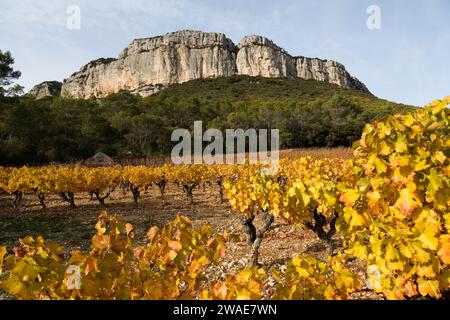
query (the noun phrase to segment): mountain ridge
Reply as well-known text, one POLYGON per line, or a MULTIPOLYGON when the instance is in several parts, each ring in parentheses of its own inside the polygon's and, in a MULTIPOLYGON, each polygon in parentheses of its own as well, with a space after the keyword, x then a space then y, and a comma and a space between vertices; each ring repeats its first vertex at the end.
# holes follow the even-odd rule
MULTIPOLYGON (((237 45, 223 33, 207 32, 191 30, 180 30, 160 36, 135 39, 115 58, 99 58, 88 63, 75 72, 62 83, 61 95, 77 98, 100 98, 123 90, 143 96, 149 96, 174 84, 178 84, 197 79, 204 79, 242 75, 258 77, 275 78, 285 77, 290 78, 310 79, 335 84, 342 87, 371 93, 366 86, 356 78, 350 75, 342 64, 335 61, 301 56, 293 56, 266 37, 254 35, 244 37, 237 45)), ((34 95, 37 99, 43 97, 34 95)))

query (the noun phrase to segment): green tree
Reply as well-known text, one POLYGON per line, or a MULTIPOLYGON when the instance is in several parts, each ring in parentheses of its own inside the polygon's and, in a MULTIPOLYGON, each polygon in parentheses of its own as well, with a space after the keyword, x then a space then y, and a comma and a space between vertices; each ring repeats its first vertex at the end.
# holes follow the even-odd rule
POLYGON ((13 96, 21 94, 23 91, 23 87, 17 84, 13 85, 13 81, 21 76, 21 72, 13 69, 12 65, 14 64, 14 59, 9 51, 3 52, 0 49, 0 97, 9 96, 13 96))

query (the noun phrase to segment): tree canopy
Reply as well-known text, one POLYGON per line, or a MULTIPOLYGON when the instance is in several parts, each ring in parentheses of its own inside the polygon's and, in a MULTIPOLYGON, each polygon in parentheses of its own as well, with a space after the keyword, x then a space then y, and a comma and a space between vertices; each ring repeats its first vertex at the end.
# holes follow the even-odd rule
POLYGON ((12 65, 15 63, 14 59, 9 51, 4 52, 0 50, 0 97, 17 95, 22 93, 23 87, 18 84, 14 84, 14 80, 17 80, 21 76, 21 72, 13 69, 12 65))

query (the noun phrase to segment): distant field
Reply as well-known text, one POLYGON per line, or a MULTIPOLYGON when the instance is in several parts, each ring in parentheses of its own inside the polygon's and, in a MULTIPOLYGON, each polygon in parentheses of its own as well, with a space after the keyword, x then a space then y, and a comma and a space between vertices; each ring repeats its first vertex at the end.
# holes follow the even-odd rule
POLYGON ((341 147, 343 148, 312 148, 290 149, 283 150, 279 153, 281 158, 291 159, 295 159, 301 157, 309 156, 321 159, 324 158, 332 158, 351 159, 353 156, 353 152, 352 148, 347 148, 341 147))
MULTIPOLYGON (((337 147, 335 148, 305 148, 285 149, 280 151, 280 159, 296 159, 300 157, 310 156, 318 159, 329 158, 351 159, 353 156, 353 152, 352 148, 346 147, 337 147)), ((151 158, 143 159, 125 159, 117 161, 119 164, 128 165, 148 165, 153 166, 172 163, 170 156, 156 156, 151 158)), ((245 157, 248 158, 248 152, 245 157)))

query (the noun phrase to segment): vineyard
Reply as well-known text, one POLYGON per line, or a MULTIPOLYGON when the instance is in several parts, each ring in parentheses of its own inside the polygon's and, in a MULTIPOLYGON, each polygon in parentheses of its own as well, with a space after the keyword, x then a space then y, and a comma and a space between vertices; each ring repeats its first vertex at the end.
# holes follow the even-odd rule
POLYGON ((448 98, 405 115, 393 115, 366 125, 360 140, 355 143, 353 159, 335 159, 304 156, 294 160, 282 159, 276 174, 268 174, 264 164, 226 165, 187 165, 91 167, 76 166, 10 167, 0 168, 0 189, 14 214, 13 219, 20 221, 27 211, 26 206, 39 206, 43 215, 52 210, 56 199, 66 204, 68 214, 59 219, 71 219, 71 212, 80 212, 79 201, 96 202, 95 229, 87 247, 67 248, 52 241, 46 241, 42 235, 22 237, 16 246, 9 242, 0 247, 0 288, 9 295, 21 299, 356 299, 364 297, 383 299, 447 298, 450 287, 450 116, 448 98), (115 213, 112 203, 121 197, 121 211, 147 209, 149 194, 153 208, 167 207, 177 202, 176 212, 169 221, 158 220, 154 217, 133 225, 115 213), (205 198, 212 204, 201 214, 218 216, 220 229, 187 216, 186 212, 205 205, 205 198), (284 242, 283 258, 269 257, 265 248, 284 242), (320 254, 311 250, 295 251, 307 239, 322 247, 320 254), (229 253, 239 247, 239 261, 233 261, 229 253), (80 286, 72 288, 74 273, 80 277, 80 286), (228 229, 228 223, 237 225, 228 229), (225 264, 234 268, 223 269, 225 264))

